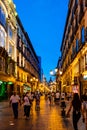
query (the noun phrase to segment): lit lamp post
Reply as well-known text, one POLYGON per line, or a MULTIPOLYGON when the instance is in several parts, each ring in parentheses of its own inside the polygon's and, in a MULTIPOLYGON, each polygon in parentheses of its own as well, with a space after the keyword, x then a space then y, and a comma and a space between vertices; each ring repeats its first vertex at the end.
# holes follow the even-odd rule
POLYGON ((58 79, 60 90, 60 95, 61 93, 61 78, 62 72, 61 68, 58 72, 58 79))
POLYGON ((56 76, 56 91, 59 90, 61 94, 61 79, 62 71, 60 67, 60 69, 56 68, 55 69, 53 72, 51 69, 50 74, 50 75, 55 76, 56 76))
POLYGON ((38 79, 34 77, 30 79, 30 81, 33 86, 32 87, 32 91, 35 91, 37 89, 38 79))
MULTIPOLYGON (((58 69, 56 68, 54 70, 50 70, 50 75, 53 76, 57 77, 57 72, 58 72, 58 69)), ((58 88, 57 88, 57 80, 56 80, 56 92, 58 88)), ((57 79, 57 78, 56 78, 57 79)))

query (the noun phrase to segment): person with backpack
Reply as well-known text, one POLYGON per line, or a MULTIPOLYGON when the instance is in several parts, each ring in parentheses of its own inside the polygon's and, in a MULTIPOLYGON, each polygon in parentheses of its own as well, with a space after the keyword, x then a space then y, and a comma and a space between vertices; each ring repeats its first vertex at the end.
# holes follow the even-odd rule
POLYGON ((73 107, 72 117, 74 130, 78 130, 78 125, 77 125, 79 120, 81 116, 81 109, 82 111, 81 105, 81 101, 79 97, 78 93, 74 93, 73 98, 71 102, 70 106, 67 112, 66 116, 69 116, 71 110, 73 107))

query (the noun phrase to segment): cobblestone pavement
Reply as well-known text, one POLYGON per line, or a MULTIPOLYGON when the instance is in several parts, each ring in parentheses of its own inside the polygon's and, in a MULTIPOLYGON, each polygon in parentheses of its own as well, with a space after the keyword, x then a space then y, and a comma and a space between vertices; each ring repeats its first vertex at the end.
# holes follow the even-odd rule
MULTIPOLYGON (((55 105, 55 104, 51 106, 49 105, 48 101, 44 100, 44 98, 42 95, 41 100, 40 107, 40 111, 35 111, 35 102, 33 102, 33 106, 31 112, 29 120, 25 120, 24 116, 23 115, 23 106, 19 107, 19 118, 15 120, 14 118, 13 120, 13 116, 12 109, 9 107, 7 101, 6 103, 0 103, 0 130, 73 130, 72 122, 71 119, 71 115, 70 118, 62 118, 61 115, 61 109, 59 105, 55 105), (7 103, 7 107, 5 106, 6 104, 7 103)), ((81 118, 78 124, 79 126, 79 130, 86 130, 85 128, 85 124, 82 124, 82 120, 81 118)), ((67 103, 67 107, 68 109, 68 104, 70 103, 67 103)))

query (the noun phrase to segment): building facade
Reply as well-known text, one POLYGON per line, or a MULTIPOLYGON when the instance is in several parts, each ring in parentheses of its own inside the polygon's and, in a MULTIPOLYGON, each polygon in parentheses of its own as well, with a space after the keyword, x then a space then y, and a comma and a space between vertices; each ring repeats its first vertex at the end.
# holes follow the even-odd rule
POLYGON ((0 0, 0 98, 2 98, 2 99, 10 97, 10 96, 15 89, 21 96, 25 91, 29 90, 34 91, 38 88, 35 88, 38 86, 38 82, 40 82, 40 71, 39 64, 40 64, 37 56, 30 40, 28 35, 24 29, 22 24, 19 18, 18 18, 15 6, 12 0, 0 0))
POLYGON ((27 33, 24 29, 22 24, 18 16, 16 17, 17 19, 17 83, 16 81, 18 88, 19 91, 20 89, 23 93, 23 89, 25 91, 28 89, 32 90, 30 91, 34 91, 36 90, 38 86, 38 82, 40 82, 40 78, 39 74, 40 75, 39 67, 40 61, 39 63, 38 57, 35 52, 31 42, 27 33))
POLYGON ((15 81, 15 77, 16 71, 15 69, 16 65, 16 38, 17 32, 16 17, 15 18, 16 14, 15 6, 11 1, 3 0, 5 1, 0 0, 0 88, 1 88, 0 92, 0 96, 3 97, 7 96, 12 93, 10 92, 13 91, 13 85, 15 81))
POLYGON ((62 73, 62 91, 69 92, 79 92, 79 94, 83 94, 86 90, 87 92, 87 0, 71 0, 69 1, 67 17, 66 21, 65 28, 62 41, 61 48, 61 63, 62 73))

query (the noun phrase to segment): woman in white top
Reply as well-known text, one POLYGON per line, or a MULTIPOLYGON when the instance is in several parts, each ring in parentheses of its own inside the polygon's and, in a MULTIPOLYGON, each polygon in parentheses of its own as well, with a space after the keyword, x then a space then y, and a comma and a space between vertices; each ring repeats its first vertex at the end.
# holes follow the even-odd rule
POLYGON ((10 104, 12 104, 13 113, 14 115, 14 119, 17 119, 18 117, 18 103, 20 102, 21 105, 20 98, 16 93, 17 92, 13 92, 13 94, 10 98, 10 104))

